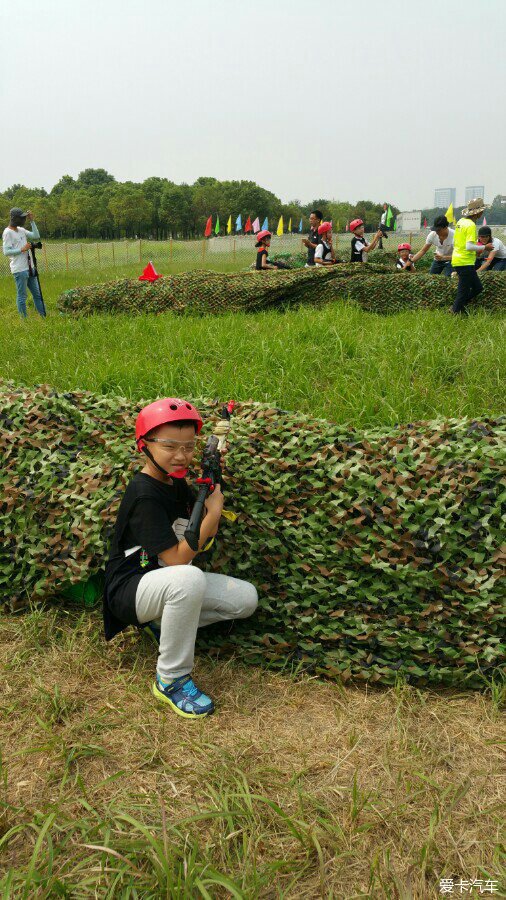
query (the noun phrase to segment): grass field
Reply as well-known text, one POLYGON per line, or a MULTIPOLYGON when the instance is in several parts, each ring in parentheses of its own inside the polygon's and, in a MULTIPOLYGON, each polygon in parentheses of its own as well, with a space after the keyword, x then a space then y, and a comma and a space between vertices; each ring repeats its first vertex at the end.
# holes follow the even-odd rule
MULTIPOLYGON (((149 691, 157 652, 134 632, 105 647, 98 613, 42 607, 25 615, 0 618, 0 654, 3 690, 0 824, 1 894, 3 898, 245 898, 373 898, 421 900, 440 897, 439 878, 492 880, 506 890, 502 828, 504 811, 501 776, 504 772, 503 684, 485 684, 483 693, 437 693, 403 686, 388 690, 346 686, 242 667, 238 662, 199 657, 196 681, 216 699, 217 715, 202 723, 186 723, 153 704, 149 691)), ((262 400, 356 426, 384 425, 440 416, 479 416, 504 413, 506 374, 505 326, 503 317, 477 313, 464 320, 441 312, 411 313, 381 318, 343 303, 278 313, 186 319, 169 314, 132 319, 122 316, 67 320, 55 312, 57 294, 74 284, 108 279, 111 272, 91 270, 43 277, 49 319, 18 320, 11 278, 0 278, 0 375, 29 384, 46 382, 62 390, 81 388, 121 393, 135 400, 167 394, 262 400)))

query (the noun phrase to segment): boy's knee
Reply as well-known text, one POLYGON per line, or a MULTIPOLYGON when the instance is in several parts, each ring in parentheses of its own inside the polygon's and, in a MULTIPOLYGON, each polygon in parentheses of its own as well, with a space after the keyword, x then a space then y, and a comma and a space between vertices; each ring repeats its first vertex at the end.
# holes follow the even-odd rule
POLYGON ((205 593, 206 585, 206 581, 204 573, 199 569, 192 566, 184 565, 186 566, 166 567, 167 577, 165 596, 166 601, 174 599, 175 594, 183 595, 188 602, 194 600, 200 603, 205 593))
POLYGON ((240 604, 238 618, 249 618, 255 611, 258 604, 258 596, 256 588, 252 584, 245 582, 242 587, 241 598, 241 602, 240 604))

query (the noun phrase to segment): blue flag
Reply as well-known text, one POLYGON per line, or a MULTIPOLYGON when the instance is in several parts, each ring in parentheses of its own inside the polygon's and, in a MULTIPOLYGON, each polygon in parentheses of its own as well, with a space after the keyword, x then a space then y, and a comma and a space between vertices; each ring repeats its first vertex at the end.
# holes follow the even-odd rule
POLYGON ((268 218, 269 217, 265 217, 262 227, 262 230, 267 230, 269 229, 268 218))
POLYGON ((236 231, 238 231, 242 230, 242 220, 241 215, 240 213, 237 217, 236 222, 236 231))
POLYGON ((301 217, 299 225, 299 233, 302 233, 303 229, 303 221, 301 217))

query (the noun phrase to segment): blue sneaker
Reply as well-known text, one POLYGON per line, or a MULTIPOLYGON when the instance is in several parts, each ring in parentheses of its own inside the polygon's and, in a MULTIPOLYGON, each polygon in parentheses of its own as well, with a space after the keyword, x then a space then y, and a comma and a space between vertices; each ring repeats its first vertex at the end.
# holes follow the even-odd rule
POLYGON ((143 633, 147 635, 156 645, 158 647, 160 643, 160 639, 161 633, 159 627, 154 621, 139 625, 139 630, 143 633))
POLYGON ((196 687, 190 675, 182 676, 165 685, 157 674, 152 690, 155 697, 170 706, 176 714, 186 718, 198 718, 211 714, 215 708, 213 701, 196 687))

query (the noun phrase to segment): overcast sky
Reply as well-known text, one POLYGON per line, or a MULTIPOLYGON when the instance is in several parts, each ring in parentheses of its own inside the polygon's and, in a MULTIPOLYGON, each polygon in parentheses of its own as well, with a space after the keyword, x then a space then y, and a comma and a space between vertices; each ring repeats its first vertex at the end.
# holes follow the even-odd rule
POLYGON ((0 1, 0 86, 3 129, 0 145, 0 191, 17 182, 49 189, 64 174, 75 176, 85 167, 104 167, 119 180, 141 181, 153 174, 191 183, 199 176, 254 180, 287 201, 295 198, 305 202, 317 198, 389 200, 404 210, 432 205, 435 187, 456 186, 458 203, 462 203, 465 185, 484 184, 487 201, 506 190, 506 0, 357 0, 348 3, 341 0, 262 0, 44 0, 40 4, 0 1))

